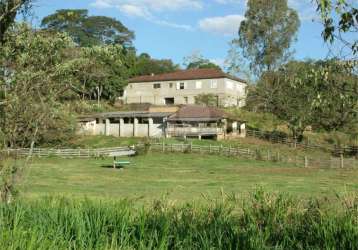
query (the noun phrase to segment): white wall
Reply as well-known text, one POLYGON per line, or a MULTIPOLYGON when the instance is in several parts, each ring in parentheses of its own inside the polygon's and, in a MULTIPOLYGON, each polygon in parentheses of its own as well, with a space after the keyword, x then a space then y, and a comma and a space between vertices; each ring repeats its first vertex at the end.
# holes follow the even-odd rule
POLYGON ((109 127, 109 135, 119 137, 119 124, 110 124, 109 127))
POLYGON ((105 135, 105 124, 96 124, 95 130, 95 134, 98 135, 105 135))

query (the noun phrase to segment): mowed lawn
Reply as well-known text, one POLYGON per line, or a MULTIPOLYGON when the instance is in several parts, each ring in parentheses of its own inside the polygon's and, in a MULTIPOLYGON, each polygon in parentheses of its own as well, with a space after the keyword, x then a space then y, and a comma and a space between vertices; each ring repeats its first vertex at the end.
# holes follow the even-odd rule
POLYGON ((337 193, 348 191, 358 191, 358 170, 324 169, 307 169, 287 164, 255 161, 217 156, 187 154, 159 153, 149 153, 151 154, 127 158, 132 164, 121 170, 111 168, 112 159, 68 159, 50 158, 36 159, 23 175, 19 194, 27 198, 52 195, 96 198, 127 198, 142 201, 150 201, 165 197, 169 200, 180 201, 202 200, 206 197, 214 198, 219 197, 221 192, 229 193, 246 194, 258 186, 260 186, 269 191, 280 191, 304 197, 312 197, 333 196, 337 193))

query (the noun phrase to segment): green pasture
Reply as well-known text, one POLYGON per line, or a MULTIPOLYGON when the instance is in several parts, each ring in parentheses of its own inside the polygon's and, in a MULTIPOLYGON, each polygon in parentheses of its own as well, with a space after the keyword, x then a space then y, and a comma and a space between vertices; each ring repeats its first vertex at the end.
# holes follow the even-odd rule
POLYGON ((221 192, 227 193, 246 194, 259 186, 263 187, 266 191, 275 191, 285 192, 300 197, 332 197, 337 193, 348 191, 358 191, 358 170, 340 169, 307 169, 288 164, 256 161, 220 156, 174 153, 151 153, 143 155, 122 159, 129 160, 132 164, 122 169, 112 169, 112 158, 102 159, 71 159, 49 158, 34 159, 30 167, 26 169, 21 177, 20 188, 20 195, 26 198, 33 198, 41 196, 65 196, 113 199, 126 198, 137 200, 143 202, 163 198, 178 202, 220 197, 221 192))

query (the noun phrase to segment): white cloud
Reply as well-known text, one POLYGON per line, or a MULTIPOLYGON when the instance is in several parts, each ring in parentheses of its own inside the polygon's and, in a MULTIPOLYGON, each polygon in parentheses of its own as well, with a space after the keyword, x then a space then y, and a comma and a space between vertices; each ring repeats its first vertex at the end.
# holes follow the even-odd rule
POLYGON ((151 14, 146 9, 135 5, 125 4, 117 7, 121 12, 128 16, 134 17, 138 17, 147 18, 145 19, 151 18, 151 14))
POLYGON ((214 0, 214 2, 221 4, 242 4, 242 2, 245 6, 248 0, 214 0))
POLYGON ((204 31, 220 34, 227 35, 235 35, 238 31, 240 24, 244 19, 245 18, 241 15, 230 15, 226 16, 218 17, 213 17, 205 18, 199 21, 199 28, 204 31))
POLYGON ((202 0, 96 0, 90 5, 96 8, 116 8, 122 13, 130 17, 142 18, 153 23, 164 26, 180 29, 189 30, 194 30, 190 25, 183 24, 179 24, 165 20, 162 20, 154 15, 158 12, 184 10, 201 9, 203 6, 202 0))
POLYGON ((96 0, 95 2, 91 3, 91 6, 97 8, 109 8, 111 7, 111 3, 110 5, 109 1, 103 0, 96 0))
POLYGON ((174 11, 184 9, 199 9, 203 8, 203 4, 202 0, 95 0, 90 6, 101 8, 111 8, 115 7, 118 8, 124 5, 136 6, 140 8, 145 8, 149 11, 174 11))
POLYGON ((194 29, 191 25, 179 24, 171 22, 170 22, 163 20, 155 19, 151 21, 153 22, 160 25, 174 28, 181 29, 188 31, 193 31, 194 29))

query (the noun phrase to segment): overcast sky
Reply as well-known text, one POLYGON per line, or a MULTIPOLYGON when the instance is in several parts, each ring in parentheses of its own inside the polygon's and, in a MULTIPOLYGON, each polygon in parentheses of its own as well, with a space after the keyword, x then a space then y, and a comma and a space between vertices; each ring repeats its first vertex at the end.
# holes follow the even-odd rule
MULTIPOLYGON (((222 63, 227 55, 230 41, 236 37, 240 22, 243 18, 246 7, 246 0, 37 0, 36 3, 34 24, 38 24, 43 17, 54 12, 58 9, 73 8, 89 9, 91 15, 102 15, 114 17, 119 20, 136 34, 135 46, 139 53, 146 52, 156 58, 169 58, 178 63, 182 63, 184 57, 195 51, 200 51, 205 57, 218 63, 222 63)), ((301 21, 301 25, 298 35, 298 40, 294 45, 295 57, 299 59, 312 58, 316 59, 326 57, 328 51, 321 37, 322 26, 315 20, 317 16, 311 0, 289 0, 289 5, 298 11, 301 21)))

